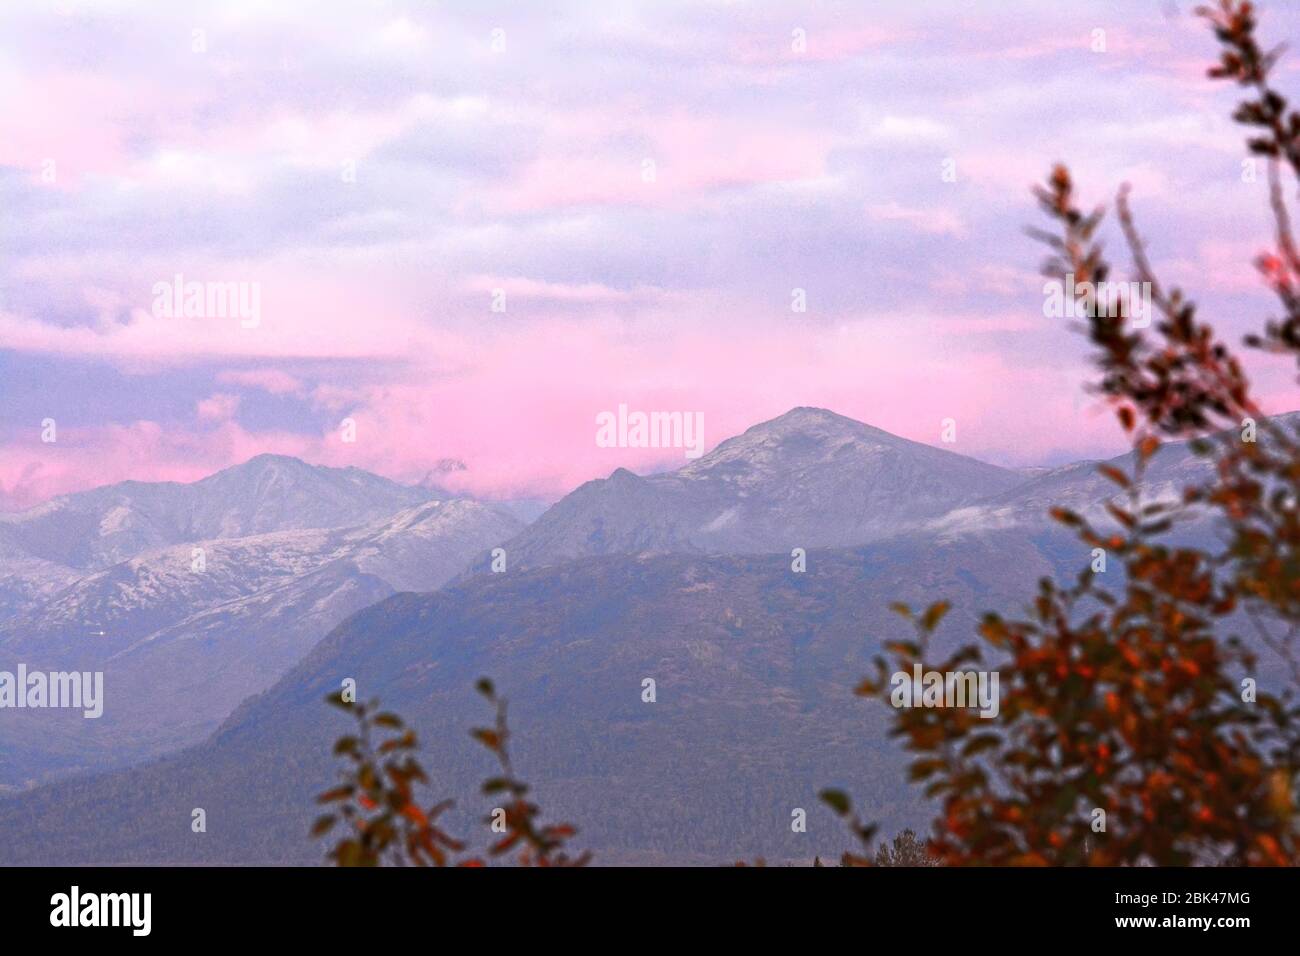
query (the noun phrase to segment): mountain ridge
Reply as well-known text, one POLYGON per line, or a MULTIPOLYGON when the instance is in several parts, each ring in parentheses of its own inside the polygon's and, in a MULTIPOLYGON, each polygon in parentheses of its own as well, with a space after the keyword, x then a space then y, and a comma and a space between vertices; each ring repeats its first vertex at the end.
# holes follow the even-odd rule
POLYGON ((346 615, 399 591, 435 589, 524 525, 506 510, 467 499, 435 497, 435 490, 407 488, 359 469, 327 469, 286 456, 264 455, 186 486, 129 482, 78 494, 28 516, 0 524, 0 542, 12 545, 0 561, 0 666, 103 671, 119 702, 89 727, 58 713, 9 712, 0 729, 0 785, 21 786, 48 776, 146 758, 199 741, 248 695, 268 686, 346 615), (45 536, 46 553, 81 554, 82 568, 28 555, 14 529, 45 536), (216 537, 187 538, 193 527, 213 531, 216 537), (325 519, 345 522, 342 527, 312 527, 325 519), (41 748, 23 747, 28 738, 42 740, 41 748), (186 501, 177 496, 177 487, 189 487, 186 501))
POLYGON ((816 547, 848 547, 884 538, 947 512, 958 505, 1008 489, 1028 479, 1016 472, 914 441, 824 409, 803 405, 721 442, 709 452, 675 470, 640 476, 621 466, 606 478, 586 481, 504 545, 509 560, 527 568, 590 555, 622 553, 764 553, 816 547))
MULTIPOLYGON (((435 497, 429 488, 412 489, 357 469, 324 469, 287 456, 264 455, 194 483, 207 498, 199 523, 218 530, 313 523, 285 506, 325 482, 329 508, 379 517, 341 528, 303 528, 150 546, 109 564, 111 553, 152 543, 150 534, 121 537, 137 518, 149 525, 149 492, 158 492, 160 515, 174 504, 175 487, 127 483, 128 513, 117 513, 122 486, 88 492, 79 513, 110 541, 97 551, 99 567, 75 569, 27 555, 12 533, 21 522, 0 522, 0 666, 15 662, 110 669, 117 687, 130 689, 136 700, 93 728, 41 723, 53 765, 30 772, 18 757, 0 758, 0 784, 23 785, 49 771, 92 769, 100 754, 135 760, 193 742, 300 661, 339 620, 398 591, 434 591, 451 580, 458 585, 489 572, 495 547, 506 548, 506 574, 629 555, 768 555, 789 566, 793 553, 869 546, 901 554, 922 541, 966 551, 994 534, 1063 567, 1078 561, 1078 544, 1049 520, 1048 506, 1063 503, 1106 520, 1104 506, 1118 491, 1087 462, 1026 475, 915 442, 824 409, 802 406, 747 429, 673 472, 640 476, 623 467, 574 489, 527 528, 499 505, 435 497), (197 574, 190 565, 201 549, 207 569, 197 574), (149 681, 172 684, 170 695, 152 689, 149 681)), ((1159 449, 1150 469, 1156 491, 1166 495, 1208 467, 1183 444, 1172 443, 1159 449)), ((0 732, 0 748, 20 746, 16 730, 0 732)), ((1204 522, 1178 533, 1204 535, 1204 522)), ((914 573, 928 574, 923 552, 914 573)), ((520 622, 535 613, 521 606, 520 622)))

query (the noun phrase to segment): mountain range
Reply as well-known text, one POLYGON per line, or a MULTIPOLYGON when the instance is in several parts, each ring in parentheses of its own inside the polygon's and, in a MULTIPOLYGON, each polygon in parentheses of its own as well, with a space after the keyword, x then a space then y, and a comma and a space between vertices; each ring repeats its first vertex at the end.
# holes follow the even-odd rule
POLYGON ((0 625, 0 670, 24 663, 31 669, 105 671, 117 701, 98 721, 82 721, 68 712, 10 711, 0 721, 0 785, 19 786, 55 773, 131 762, 194 743, 213 730, 241 700, 269 686, 345 616, 397 591, 435 589, 462 569, 473 556, 512 536, 523 524, 505 510, 466 499, 444 498, 437 488, 403 486, 355 468, 324 468, 283 456, 261 456, 192 484, 128 482, 59 498, 32 510, 0 518, 0 530, 9 546, 0 557, 0 587, 7 599, 0 625))
MULTIPOLYGON (((886 716, 850 694, 881 642, 903 635, 889 603, 952 599, 939 641, 963 639, 985 609, 1016 613, 1042 575, 1072 575, 1087 563, 1087 549, 1046 518, 1049 505, 1063 503, 1098 516, 1117 491, 1089 462, 1025 474, 908 441, 824 410, 801 408, 744 432, 675 472, 640 477, 622 469, 575 490, 526 527, 502 508, 293 461, 258 459, 228 471, 274 466, 277 480, 230 476, 231 485, 265 487, 285 502, 325 481, 332 491, 311 520, 340 520, 341 528, 307 528, 292 507, 245 501, 195 503, 204 495, 132 484, 125 504, 106 488, 3 520, 0 559, 23 603, 0 624, 0 659, 91 661, 107 673, 105 730, 29 712, 24 726, 0 714, 0 779, 18 786, 44 773, 96 766, 88 740, 128 762, 194 745, 143 765, 54 782, 0 802, 0 862, 317 862, 322 853, 305 838, 315 794, 332 780, 330 744, 348 724, 321 701, 346 678, 415 722, 438 793, 466 797, 490 768, 466 732, 486 718, 470 687, 488 674, 512 701, 517 764, 549 811, 574 820, 604 862, 729 862, 728 853, 795 859, 845 848, 837 823, 815 806, 818 788, 839 784, 868 800, 874 817, 889 825, 916 824, 923 809, 904 781, 902 753, 882 734, 886 716), (40 550, 21 550, 46 510, 66 513, 114 542, 52 542, 40 550), (113 562, 129 546, 118 523, 103 518, 127 507, 147 549, 113 562), (233 529, 234 537, 154 543, 196 529, 233 529), (790 811, 808 810, 809 834, 790 833, 790 811), (193 807, 208 811, 208 833, 188 829, 193 807), (489 554, 499 544, 507 552, 504 572, 493 572, 489 554), (208 571, 188 571, 195 546, 204 548, 208 571), (656 703, 641 702, 643 679, 657 681, 656 703), (797 547, 806 550, 806 570, 791 557, 797 547)), ((1159 450, 1148 478, 1151 492, 1166 496, 1207 467, 1183 445, 1159 450)), ((470 803, 451 819, 471 828, 483 809, 470 803)))
POLYGON ((606 479, 588 482, 560 501, 505 545, 511 563, 520 567, 543 566, 582 556, 635 553, 788 553, 793 547, 835 547, 861 544, 917 529, 958 507, 994 496, 1024 483, 1024 475, 912 441, 822 409, 798 408, 720 443, 713 451, 673 472, 640 477, 621 467, 606 479))
POLYGON ((247 702, 204 744, 157 762, 85 779, 58 782, 0 802, 0 861, 10 863, 319 863, 323 850, 305 837, 316 810, 312 797, 336 781, 332 741, 353 730, 349 719, 323 701, 347 679, 355 680, 360 699, 378 698, 417 727, 434 799, 456 797, 459 805, 445 820, 455 833, 478 833, 491 804, 476 796, 478 783, 493 774, 492 764, 467 731, 492 719, 471 688, 478 677, 489 674, 510 701, 512 759, 551 818, 578 824, 582 842, 603 863, 730 863, 736 857, 778 859, 844 850, 844 830, 816 801, 819 787, 847 786, 887 825, 917 825, 920 805, 906 787, 902 755, 884 733, 887 714, 851 693, 883 641, 906 634, 887 603, 945 594, 958 605, 943 633, 949 640, 974 626, 970 609, 1014 603, 1030 576, 1056 570, 1023 537, 1004 532, 943 545, 932 540, 810 552, 806 572, 794 573, 788 556, 701 555, 607 556, 526 571, 482 575, 432 594, 397 594, 348 618, 268 691, 247 702), (792 809, 808 810, 809 834, 790 833, 792 809), (207 833, 189 829, 195 807, 206 811, 207 833), (656 681, 655 703, 641 700, 646 677, 656 681))

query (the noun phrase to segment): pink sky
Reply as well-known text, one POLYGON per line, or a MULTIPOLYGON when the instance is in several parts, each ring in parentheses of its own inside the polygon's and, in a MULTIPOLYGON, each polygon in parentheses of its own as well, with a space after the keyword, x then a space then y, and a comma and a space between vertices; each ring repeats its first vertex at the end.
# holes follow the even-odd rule
MULTIPOLYGON (((820 405, 919 441, 937 443, 944 418, 958 422, 956 451, 1004 464, 1056 463, 1122 451, 1111 421, 1084 393, 1086 344, 1043 314, 1042 252, 1021 230, 1037 218, 1028 186, 1061 159, 1099 202, 1128 180, 1155 260, 1233 334, 1270 310, 1249 263, 1267 237, 1263 180, 1243 177, 1242 133, 1228 120, 1235 94, 1200 77, 1214 41, 1180 4, 1093 3, 1087 8, 1025 0, 957 16, 944 3, 561 4, 554 13, 396 3, 342 5, 324 17, 309 3, 174 4, 146 10, 93 1, 0 12, 0 244, 0 509, 125 478, 190 480, 268 450, 417 481, 444 458, 466 463, 444 481, 485 496, 558 495, 620 466, 643 470, 679 464, 681 451, 598 448, 595 416, 618 408, 703 412, 707 447, 796 405, 820 405), (258 284, 260 317, 154 315, 152 287, 180 273, 188 280, 258 284), (44 420, 57 422, 58 441, 41 441, 44 420), (343 420, 355 422, 356 441, 341 440, 343 420)), ((1262 359, 1251 364, 1272 411, 1300 408, 1290 369, 1262 359)), ((1278 42, 1300 35, 1295 9, 1265 4, 1264 32, 1278 42)))

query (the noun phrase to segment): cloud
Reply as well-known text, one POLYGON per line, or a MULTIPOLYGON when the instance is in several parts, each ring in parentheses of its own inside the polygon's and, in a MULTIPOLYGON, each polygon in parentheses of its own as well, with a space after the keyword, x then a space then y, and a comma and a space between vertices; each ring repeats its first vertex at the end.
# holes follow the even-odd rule
POLYGON ((943 142, 950 137, 951 131, 945 124, 923 116, 904 117, 894 116, 886 116, 872 126, 869 134, 872 138, 886 141, 921 142, 943 142))
MULTIPOLYGON (((1267 227, 1265 192, 1242 178, 1241 134, 1225 119, 1234 98, 1199 75, 1214 43, 1201 25, 1117 0, 1100 0, 1083 19, 1066 5, 1016 0, 971 12, 930 0, 891 4, 715 3, 526 6, 341 4, 323 17, 311 0, 268 4, 66 4, 66 15, 17 4, 0 11, 0 30, 23 39, 0 58, 0 95, 9 106, 0 154, 0 376, 49 386, 19 397, 26 417, 69 400, 95 369, 95 399, 57 409, 71 444, 32 446, 29 421, 0 422, 0 482, 10 503, 123 477, 195 477, 266 449, 418 479, 444 457, 466 463, 446 479, 482 493, 559 492, 618 467, 667 467, 669 457, 596 448, 593 415, 620 403, 704 411, 710 443, 796 405, 819 404, 927 442, 944 416, 958 418, 962 451, 1022 463, 1111 452, 1117 439, 1081 393, 1087 346, 1041 317, 1040 249, 1022 233, 1037 216, 1028 186, 1067 159, 1089 201, 1104 201, 1127 179, 1157 268, 1195 293, 1231 338, 1270 308, 1249 264, 1267 227), (150 309, 152 284, 180 273, 195 280, 260 282, 262 320, 157 318, 150 309), (338 441, 341 417, 357 419, 358 442, 338 441), (1106 29, 1106 53, 1091 52, 1092 29, 1106 29), (507 312, 490 310, 495 288, 507 290, 507 312), (808 311, 792 312, 792 290, 803 290, 808 311)), ((1300 9, 1270 8, 1268 24, 1277 37, 1300 32, 1300 9)), ((1289 379, 1265 368, 1260 387, 1284 401, 1289 379)))
POLYGON ((299 379, 281 370, 269 367, 238 370, 225 370, 218 373, 215 379, 222 384, 234 385, 261 390, 273 395, 298 395, 303 393, 304 385, 299 379))
POLYGON ((233 418, 240 404, 240 396, 228 393, 217 393, 199 401, 196 406, 196 412, 199 419, 203 421, 225 421, 233 418))
POLYGON ((906 223, 922 232, 935 235, 945 235, 960 236, 965 233, 965 227, 959 216, 950 210, 939 208, 926 209, 905 206, 895 201, 885 204, 868 206, 867 213, 874 221, 906 223))

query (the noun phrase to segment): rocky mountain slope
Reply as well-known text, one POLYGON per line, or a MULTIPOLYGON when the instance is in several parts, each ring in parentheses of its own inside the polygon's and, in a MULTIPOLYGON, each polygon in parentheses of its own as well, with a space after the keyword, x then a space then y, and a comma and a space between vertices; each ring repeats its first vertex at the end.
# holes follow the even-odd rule
POLYGON ((397 591, 436 589, 473 559, 517 532, 523 524, 504 510, 465 499, 429 499, 435 489, 410 489, 355 469, 322 469, 293 459, 264 456, 191 485, 128 483, 63 499, 0 524, 9 601, 0 621, 0 669, 102 670, 114 701, 102 718, 88 722, 71 713, 7 711, 0 725, 0 786, 21 786, 47 774, 130 762, 193 743, 211 731, 244 698, 268 686, 346 615, 397 591), (202 531, 249 531, 240 537, 184 538, 202 531), (43 553, 86 564, 83 568, 30 554, 31 539, 43 553), (342 527, 313 527, 318 521, 355 521, 364 522, 342 527), (185 542, 152 547, 154 541, 177 538, 185 542), (111 558, 144 546, 142 550, 114 563, 111 558))
POLYGON ((789 553, 792 548, 855 546, 913 530, 959 506, 1008 491, 1026 480, 1018 473, 914 442, 823 409, 799 408, 751 428, 677 471, 643 477, 619 468, 609 478, 588 482, 559 502, 505 546, 511 563, 523 567, 545 566, 580 556, 633 553, 789 553))
POLYGON ((59 497, 30 510, 0 517, 0 540, 8 540, 27 555, 79 570, 97 570, 165 545, 204 540, 241 537, 275 531, 354 526, 374 521, 422 501, 448 497, 434 488, 407 487, 359 469, 316 466, 288 456, 262 455, 193 483, 129 481, 59 497))
MULTIPOLYGON (((204 744, 147 766, 49 785, 0 805, 0 840, 9 861, 94 862, 311 862, 320 854, 305 838, 313 794, 332 779, 329 742, 347 727, 320 699, 347 676, 417 721, 440 792, 465 797, 490 767, 464 734, 479 718, 470 688, 478 675, 491 675, 514 702, 519 767, 553 811, 576 821, 606 861, 727 861, 727 855, 806 856, 843 850, 843 833, 814 804, 817 787, 840 784, 855 790, 886 827, 914 822, 919 810, 899 771, 903 758, 882 735, 884 717, 848 693, 881 641, 900 635, 889 602, 954 600, 941 640, 965 634, 985 609, 1016 613, 1042 574, 1072 575, 1088 562, 1087 548, 1049 522, 1047 508, 1058 503, 1096 514, 1118 492, 1089 462, 1023 474, 922 446, 822 410, 800 409, 751 429, 675 473, 639 477, 623 470, 579 488, 522 532, 498 511, 470 502, 421 501, 354 528, 281 530, 206 543, 209 580, 185 573, 192 545, 163 547, 103 568, 41 600, 47 612, 13 614, 0 630, 0 653, 81 642, 77 659, 104 661, 125 700, 125 728, 168 714, 170 738, 154 740, 152 754, 196 740, 220 715, 195 719, 185 708, 214 689, 225 711, 249 697, 204 744), (400 588, 433 590, 454 573, 457 560, 473 571, 436 594, 389 596, 400 588), (809 840, 796 840, 787 823, 795 805, 809 810, 809 840), (201 838, 187 830, 190 805, 209 809, 210 832, 201 838), (488 550, 509 537, 506 573, 488 573, 488 550), (70 631, 93 618, 113 623, 90 636, 70 631), (808 548, 806 573, 792 569, 790 549, 808 548), (657 703, 641 703, 642 680, 657 681, 657 703)), ((13 768, 65 751, 64 766, 88 767, 85 723, 42 721, 0 741, 0 780, 24 780, 13 768)), ((1184 445, 1169 445, 1153 461, 1147 491, 1167 496, 1206 468, 1184 445)), ((36 581, 67 566, 21 552, 36 581)), ((105 737, 104 747, 121 760, 149 755, 129 750, 105 737)), ((0 524, 0 549, 17 545, 0 524)), ((1205 522, 1182 533, 1210 534, 1205 522)), ((469 827, 481 807, 459 817, 469 827)))
POLYGON ((1024 536, 1002 533, 942 545, 928 539, 810 553, 806 573, 794 573, 787 556, 610 556, 534 570, 483 575, 431 595, 396 595, 349 618, 269 691, 245 704, 206 744, 160 762, 85 780, 58 783, 0 804, 0 862, 319 862, 323 850, 307 838, 315 794, 335 780, 331 741, 351 729, 347 718, 322 700, 347 677, 415 722, 436 793, 461 801, 449 823, 484 840, 478 821, 489 809, 476 786, 493 768, 467 731, 490 716, 471 690, 475 678, 490 674, 510 700, 515 762, 549 813, 574 821, 601 862, 731 862, 738 856, 774 859, 835 854, 846 847, 842 826, 815 799, 821 786, 846 785, 887 825, 917 823, 918 802, 903 782, 903 753, 883 735, 886 713, 851 693, 882 641, 903 636, 903 624, 886 606, 895 599, 920 602, 942 593, 956 602, 943 639, 970 632, 979 609, 1016 604, 1052 566, 1024 536), (191 808, 207 810, 208 833, 189 832, 191 808), (791 833, 791 810, 808 810, 808 834, 791 833), (646 677, 656 681, 656 702, 641 699, 646 677))

